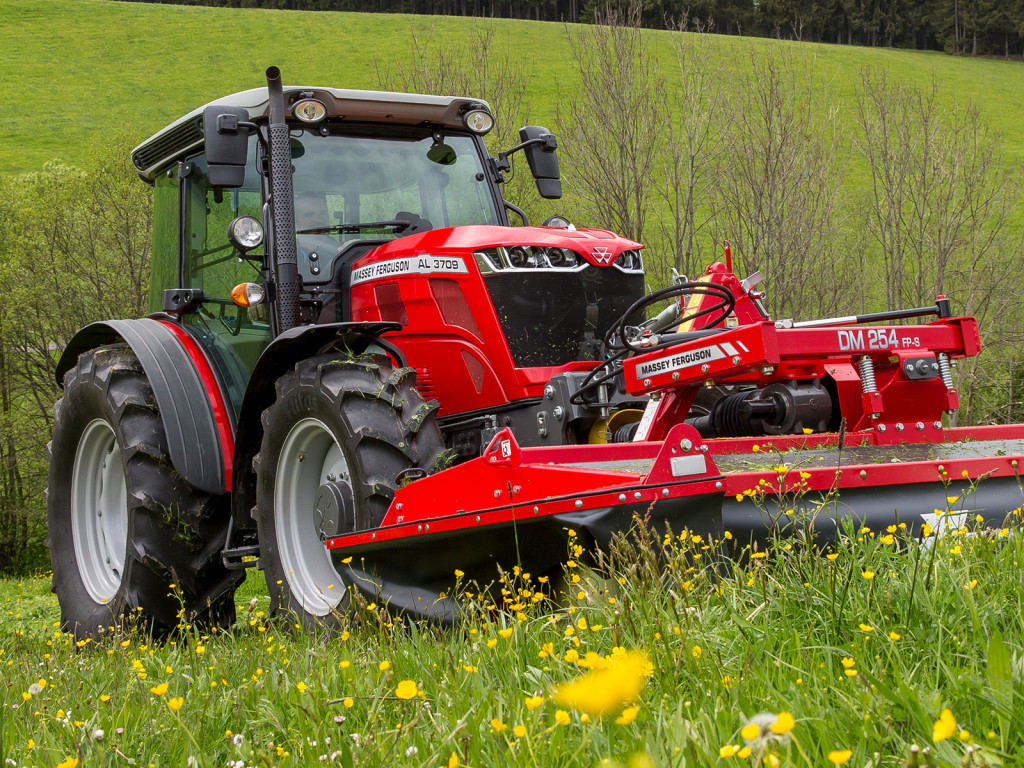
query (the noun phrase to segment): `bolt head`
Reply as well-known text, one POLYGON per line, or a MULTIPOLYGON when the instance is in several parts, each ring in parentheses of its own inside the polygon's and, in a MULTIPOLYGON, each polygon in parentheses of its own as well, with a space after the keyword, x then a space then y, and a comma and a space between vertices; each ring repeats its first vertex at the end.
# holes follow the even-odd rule
POLYGON ((741 361, 741 357, 737 355, 732 357, 731 361, 733 365, 739 365, 741 361))
POLYGON ((576 509, 580 509, 584 506, 582 500, 577 500, 573 503, 576 509))
POLYGON ((634 499, 638 501, 642 499, 642 494, 639 492, 635 492, 634 495, 634 499))
POLYGON ((722 489, 723 485, 721 481, 716 481, 715 486, 716 490, 720 490, 722 489))
POLYGON ((710 366, 707 364, 702 364, 701 369, 702 373, 706 373, 710 370, 710 366))
POLYGON ((924 423, 919 421, 920 422, 917 422, 915 426, 918 431, 923 431, 925 426, 924 423))
POLYGON ((942 422, 937 420, 937 421, 933 422, 933 427, 936 429, 941 429, 942 427, 942 422))
POLYGON ((866 470, 861 470, 859 474, 860 478, 862 479, 866 479, 867 475, 867 474, 866 470))
POLYGON ((618 498, 619 502, 626 502, 627 498, 625 494, 619 494, 618 498))
MULTIPOLYGON (((886 431, 886 425, 884 424, 879 424, 877 427, 877 431, 881 433, 886 431)), ((876 418, 878 416, 873 414, 873 417, 876 418)))
POLYGON ((666 488, 662 490, 662 495, 663 497, 667 497, 671 494, 668 488, 666 488))
POLYGON ((898 432, 900 432, 904 431, 904 426, 902 423, 898 423, 894 426, 898 432))
POLYGON ((673 372, 672 376, 672 380, 675 381, 679 381, 681 377, 679 372, 673 372))
POLYGON ((680 444, 681 450, 687 451, 691 450, 693 446, 691 439, 683 439, 680 444))
POLYGON ((647 378, 646 377, 643 381, 643 387, 647 387, 651 386, 651 379, 647 378))

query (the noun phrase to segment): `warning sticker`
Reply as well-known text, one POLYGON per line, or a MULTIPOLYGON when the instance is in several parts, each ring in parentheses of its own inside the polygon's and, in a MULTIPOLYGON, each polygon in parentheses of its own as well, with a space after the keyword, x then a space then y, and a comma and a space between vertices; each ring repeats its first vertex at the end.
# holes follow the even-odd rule
POLYGON ((716 360, 726 357, 726 353, 721 346, 717 344, 676 354, 642 363, 636 366, 636 376, 638 380, 655 375, 674 371, 716 360))
POLYGON ((354 285, 373 280, 404 276, 438 274, 444 273, 453 274, 468 274, 468 269, 463 259, 458 257, 442 256, 435 256, 427 254, 423 254, 418 256, 394 259, 373 263, 353 270, 350 283, 354 285))

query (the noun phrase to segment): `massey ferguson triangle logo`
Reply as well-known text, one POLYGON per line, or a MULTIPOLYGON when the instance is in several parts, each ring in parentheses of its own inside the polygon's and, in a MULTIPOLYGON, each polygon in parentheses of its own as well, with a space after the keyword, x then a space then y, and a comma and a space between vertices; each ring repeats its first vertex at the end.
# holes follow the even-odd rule
POLYGON ((596 260, 598 264, 605 265, 609 264, 612 259, 612 254, 610 249, 606 247, 598 246, 592 250, 592 257, 596 260))

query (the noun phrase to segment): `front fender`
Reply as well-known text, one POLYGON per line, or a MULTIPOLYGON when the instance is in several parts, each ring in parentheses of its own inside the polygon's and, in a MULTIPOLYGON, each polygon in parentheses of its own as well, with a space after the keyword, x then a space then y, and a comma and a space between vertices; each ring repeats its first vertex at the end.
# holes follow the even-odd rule
POLYGON ((275 400, 275 382, 299 361, 334 349, 343 350, 355 355, 362 354, 371 345, 382 346, 401 366, 405 362, 400 352, 391 344, 380 338, 382 333, 401 329, 401 324, 393 322, 344 322, 328 324, 294 327, 278 335, 262 353, 252 373, 241 406, 235 443, 236 447, 232 468, 233 490, 231 505, 234 524, 238 529, 251 529, 254 524, 251 518, 251 509, 255 505, 256 479, 251 462, 259 450, 263 433, 261 415, 275 400))

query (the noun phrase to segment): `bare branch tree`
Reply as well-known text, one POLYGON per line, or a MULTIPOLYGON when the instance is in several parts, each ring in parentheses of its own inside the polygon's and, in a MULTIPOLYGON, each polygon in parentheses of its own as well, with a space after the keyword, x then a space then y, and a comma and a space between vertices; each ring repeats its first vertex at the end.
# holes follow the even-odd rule
POLYGON ((581 215, 587 225, 607 228, 640 242, 644 241, 646 217, 655 189, 652 179, 664 139, 663 130, 665 114, 663 84, 653 57, 648 54, 646 38, 641 34, 641 8, 634 5, 627 13, 609 9, 597 14, 595 25, 567 30, 573 65, 579 76, 579 87, 560 102, 557 120, 559 134, 563 139, 566 178, 582 200, 581 215))
POLYGON ((661 240, 672 254, 671 259, 652 261, 649 268, 663 267, 665 274, 659 275, 659 282, 667 284, 669 266, 685 275, 693 275, 714 258, 718 247, 709 231, 716 213, 713 191, 723 147, 722 140, 726 115, 730 113, 729 81, 728 72, 711 36, 712 26, 695 21, 691 26, 686 18, 676 28, 673 42, 679 79, 666 78, 666 91, 671 114, 665 122, 666 140, 659 161, 663 183, 659 190, 668 214, 659 221, 661 240))
POLYGON ((789 49, 773 46, 762 53, 750 52, 750 71, 739 90, 749 96, 750 102, 737 104, 727 136, 727 153, 718 194, 721 213, 718 224, 721 236, 732 241, 739 265, 747 271, 761 270, 767 278, 769 305, 781 317, 833 312, 849 297, 843 275, 846 263, 839 239, 839 177, 846 157, 833 108, 827 99, 827 89, 815 85, 811 63, 797 58, 789 49))
POLYGON ((957 383, 961 391, 961 417, 968 420, 984 418, 1001 407, 1007 379, 1012 380, 1012 351, 1021 343, 1019 303, 1016 299, 1018 241, 1012 240, 1006 225, 1019 197, 1016 180, 1000 161, 1000 138, 984 124, 974 103, 941 105, 937 81, 922 90, 889 80, 885 73, 862 72, 857 121, 862 132, 856 144, 869 163, 873 184, 866 224, 880 247, 884 266, 887 307, 930 304, 938 294, 949 294, 958 312, 977 316, 988 353, 962 362, 957 383))

